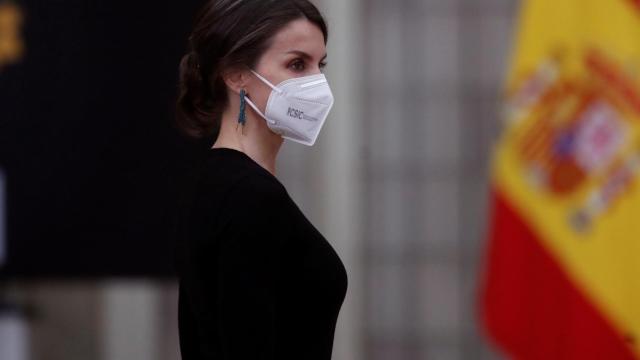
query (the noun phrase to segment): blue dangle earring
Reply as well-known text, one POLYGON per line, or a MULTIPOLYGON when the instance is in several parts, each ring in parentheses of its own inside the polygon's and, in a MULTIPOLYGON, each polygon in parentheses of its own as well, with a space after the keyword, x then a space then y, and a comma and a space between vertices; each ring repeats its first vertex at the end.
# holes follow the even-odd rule
POLYGON ((238 119, 238 123, 236 129, 237 129, 239 125, 242 125, 242 130, 244 135, 244 126, 246 122, 246 116, 245 112, 246 106, 246 98, 245 100, 246 95, 246 91, 243 89, 241 89, 240 94, 240 107, 238 119))

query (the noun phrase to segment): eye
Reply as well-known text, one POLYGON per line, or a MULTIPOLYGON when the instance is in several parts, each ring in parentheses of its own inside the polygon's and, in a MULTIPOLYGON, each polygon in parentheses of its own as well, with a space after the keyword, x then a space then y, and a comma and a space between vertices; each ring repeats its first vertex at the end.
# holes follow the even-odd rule
POLYGON ((319 63, 319 67, 321 71, 323 71, 327 65, 327 62, 325 61, 323 61, 319 63))
POLYGON ((289 68, 293 70, 293 71, 300 72, 305 70, 305 65, 303 60, 301 59, 296 59, 289 63, 289 68))

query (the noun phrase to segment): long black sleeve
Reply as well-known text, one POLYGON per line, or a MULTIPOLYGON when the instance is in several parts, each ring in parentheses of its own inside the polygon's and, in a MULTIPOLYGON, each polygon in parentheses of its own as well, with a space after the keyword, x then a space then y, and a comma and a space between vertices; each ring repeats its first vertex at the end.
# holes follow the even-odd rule
POLYGON ((282 276, 280 268, 283 238, 288 235, 282 216, 284 194, 280 189, 260 176, 251 176, 244 179, 231 190, 226 201, 234 205, 228 207, 229 222, 224 231, 220 233, 219 262, 217 277, 219 300, 217 310, 221 328, 220 335, 221 352, 224 360, 249 359, 279 359, 276 346, 277 328, 277 290, 282 276))

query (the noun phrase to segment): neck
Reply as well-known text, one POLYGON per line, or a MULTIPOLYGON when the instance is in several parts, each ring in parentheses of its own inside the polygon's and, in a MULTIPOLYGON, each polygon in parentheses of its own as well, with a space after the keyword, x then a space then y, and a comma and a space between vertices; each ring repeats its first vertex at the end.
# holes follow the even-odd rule
POLYGON ((279 135, 272 132, 268 127, 263 119, 248 113, 244 129, 242 125, 237 125, 237 115, 226 111, 223 115, 219 134, 217 139, 211 148, 231 148, 245 153, 253 160, 268 171, 275 176, 276 170, 276 158, 284 139, 279 135))

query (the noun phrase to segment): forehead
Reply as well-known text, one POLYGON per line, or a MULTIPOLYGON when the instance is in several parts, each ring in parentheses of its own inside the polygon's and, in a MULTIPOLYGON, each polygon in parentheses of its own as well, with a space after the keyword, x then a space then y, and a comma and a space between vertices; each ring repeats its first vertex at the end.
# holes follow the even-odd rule
POLYGON ((324 37, 320 28, 306 19, 298 19, 289 23, 274 36, 270 47, 269 52, 282 54, 294 50, 302 51, 312 56, 320 58, 324 55, 326 51, 324 41, 324 37))

